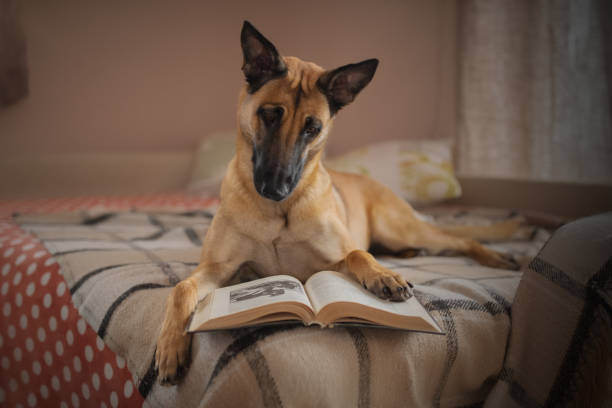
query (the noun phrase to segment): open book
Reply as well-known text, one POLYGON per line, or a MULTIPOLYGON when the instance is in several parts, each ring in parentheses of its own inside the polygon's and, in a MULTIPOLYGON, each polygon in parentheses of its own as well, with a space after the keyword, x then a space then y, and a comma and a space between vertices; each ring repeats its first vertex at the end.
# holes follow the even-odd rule
POLYGON ((323 271, 312 275, 304 285, 296 278, 285 275, 272 276, 232 286, 217 289, 198 304, 188 326, 188 332, 214 330, 295 321, 302 322, 307 325, 316 324, 326 328, 338 324, 359 324, 435 333, 442 333, 441 329, 414 296, 404 302, 392 302, 380 299, 365 289, 354 280, 340 273, 329 271, 323 271))

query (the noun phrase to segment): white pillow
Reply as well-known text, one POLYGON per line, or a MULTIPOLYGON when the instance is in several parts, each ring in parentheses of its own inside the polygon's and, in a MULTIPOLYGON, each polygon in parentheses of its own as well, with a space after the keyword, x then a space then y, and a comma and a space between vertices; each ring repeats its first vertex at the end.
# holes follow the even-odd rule
MULTIPOLYGON (((452 143, 442 140, 408 140, 406 141, 389 141, 377 143, 351 151, 342 155, 323 160, 326 166, 335 170, 367 175, 384 184, 401 197, 414 204, 423 205, 461 196, 461 187, 453 172, 452 159, 452 143)), ((229 162, 235 153, 235 131, 220 131, 202 140, 196 153, 191 177, 187 187, 189 192, 210 196, 218 196, 221 184, 229 162)))
POLYGON ((195 155, 193 167, 191 176, 187 186, 187 190, 193 193, 209 196, 218 196, 220 192, 220 187, 228 165, 234 155, 235 151, 236 136, 235 131, 222 131, 213 134, 201 141, 195 155))
POLYGON ((325 160, 324 164, 328 167, 335 170, 366 175, 387 186, 399 196, 414 204, 423 205, 461 196, 461 187, 453 172, 452 157, 452 143, 444 140, 398 140, 377 143, 334 157, 325 160))

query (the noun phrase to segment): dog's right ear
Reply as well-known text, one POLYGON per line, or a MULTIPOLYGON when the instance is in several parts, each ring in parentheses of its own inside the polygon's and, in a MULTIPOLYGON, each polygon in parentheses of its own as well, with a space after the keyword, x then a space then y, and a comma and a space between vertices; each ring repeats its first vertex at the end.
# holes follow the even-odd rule
POLYGON ((249 86, 248 92, 251 93, 255 92, 268 81, 286 74, 287 68, 283 60, 272 43, 265 38, 254 26, 245 20, 241 32, 241 43, 244 59, 242 69, 249 86))

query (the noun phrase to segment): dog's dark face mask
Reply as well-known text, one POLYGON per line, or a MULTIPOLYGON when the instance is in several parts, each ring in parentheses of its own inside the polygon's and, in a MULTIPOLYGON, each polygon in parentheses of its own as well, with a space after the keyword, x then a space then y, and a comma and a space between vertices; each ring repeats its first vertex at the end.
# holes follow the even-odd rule
POLYGON ((321 121, 315 117, 310 116, 306 117, 302 128, 296 132, 289 122, 285 128, 281 130, 281 123, 286 112, 282 106, 263 106, 258 109, 257 114, 261 123, 260 137, 257 138, 259 142, 253 144, 253 152, 252 156, 254 184, 257 192, 263 197, 276 201, 280 201, 288 197, 294 190, 301 178, 305 164, 311 159, 317 150, 307 150, 311 143, 319 134, 321 130, 321 121))
POLYGON ((350 64, 331 71, 322 72, 316 83, 316 89, 305 96, 299 86, 290 88, 289 81, 283 81, 287 75, 288 70, 286 62, 271 43, 249 23, 245 21, 241 34, 241 43, 244 57, 243 72, 247 81, 246 91, 249 99, 249 117, 240 119, 248 122, 252 150, 253 180, 256 191, 264 198, 276 201, 282 201, 292 193, 301 179, 305 166, 323 146, 327 131, 336 112, 344 106, 353 101, 356 96, 371 80, 378 64, 377 60, 367 60, 357 64, 350 64))

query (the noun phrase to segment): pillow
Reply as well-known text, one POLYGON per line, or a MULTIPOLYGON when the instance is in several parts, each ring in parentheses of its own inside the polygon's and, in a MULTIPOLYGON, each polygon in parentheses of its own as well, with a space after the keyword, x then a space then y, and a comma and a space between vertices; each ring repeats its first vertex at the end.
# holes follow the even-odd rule
POLYGON ((324 164, 328 167, 335 170, 367 175, 388 187, 398 195, 413 204, 422 205, 435 203, 444 200, 461 196, 461 187, 453 172, 452 159, 452 145, 449 141, 439 140, 411 140, 401 141, 397 140, 377 143, 325 160, 324 164))
POLYGON ((221 131, 213 134, 201 141, 195 154, 193 167, 190 179, 187 186, 187 190, 193 193, 209 196, 218 196, 220 192, 220 187, 226 171, 227 167, 235 152, 235 148, 236 138, 235 131, 221 131))

